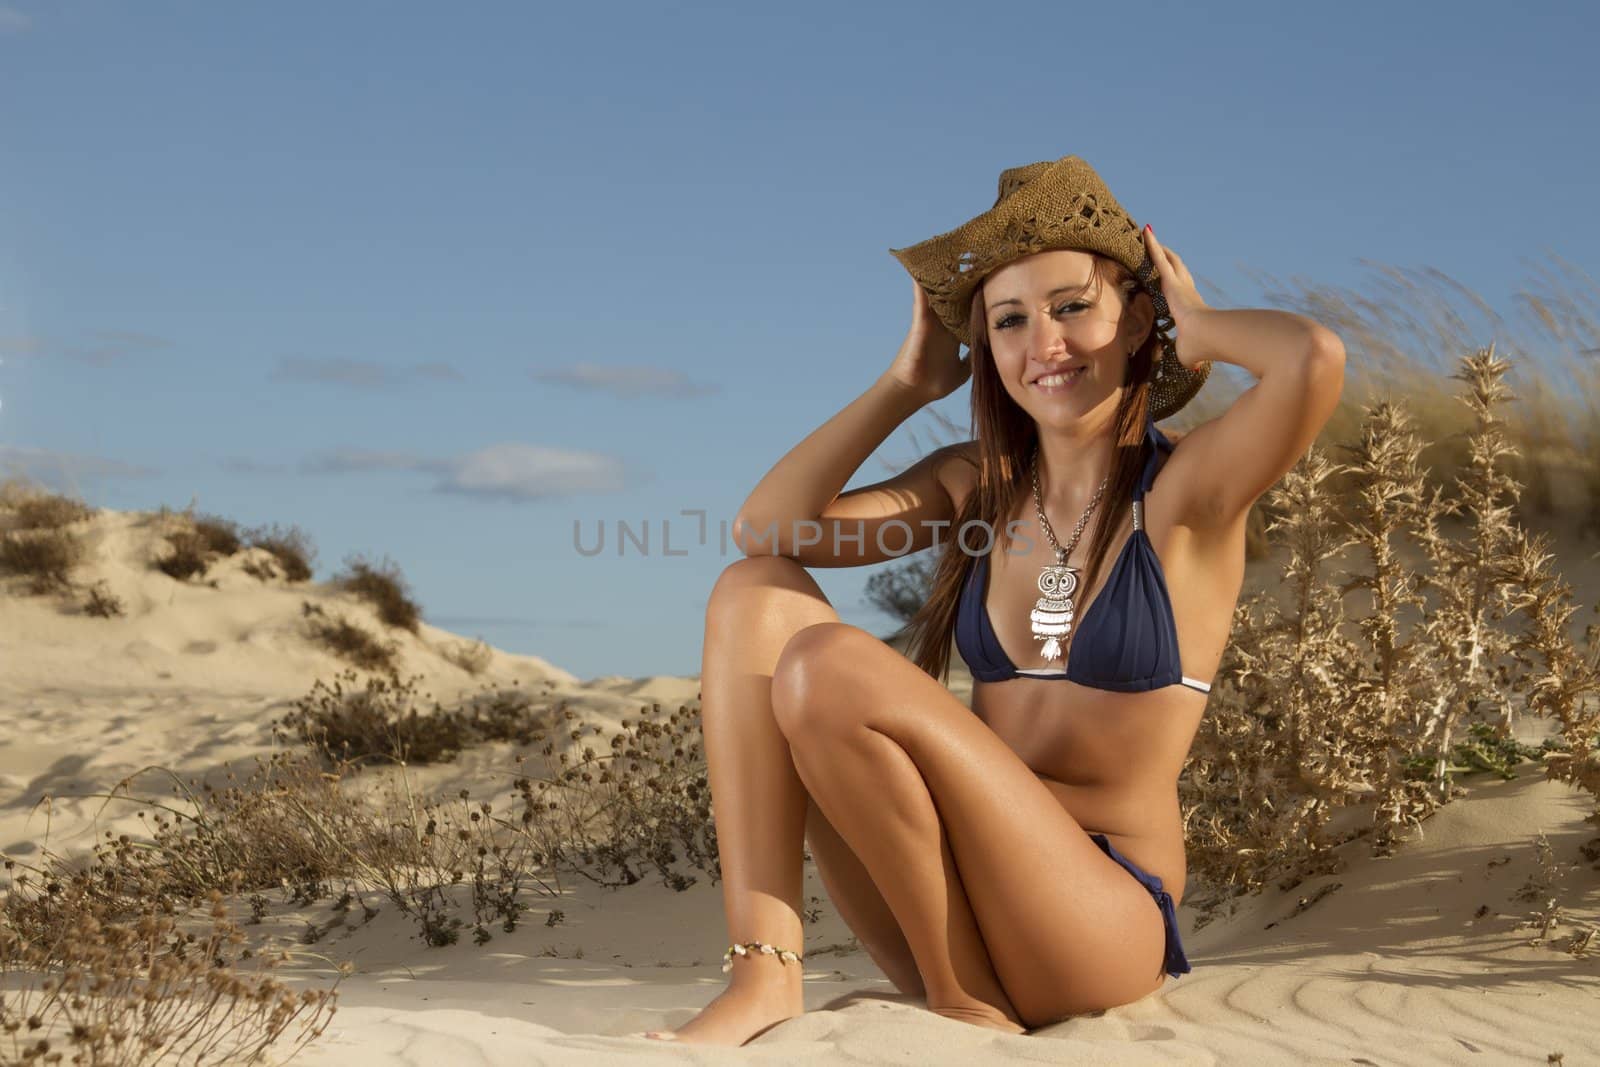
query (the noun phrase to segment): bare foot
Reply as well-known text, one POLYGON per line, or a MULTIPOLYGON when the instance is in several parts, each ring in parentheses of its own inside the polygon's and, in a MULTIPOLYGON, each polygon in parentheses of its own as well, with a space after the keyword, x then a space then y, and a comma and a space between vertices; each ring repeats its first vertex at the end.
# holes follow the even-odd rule
POLYGON ((645 1036, 654 1040, 668 1040, 680 1043, 738 1046, 780 1022, 803 1013, 804 1006, 799 967, 787 967, 785 972, 761 973, 754 968, 773 966, 772 960, 754 960, 741 966, 751 968, 741 975, 737 967, 731 984, 691 1020, 676 1030, 647 1031, 645 1036))

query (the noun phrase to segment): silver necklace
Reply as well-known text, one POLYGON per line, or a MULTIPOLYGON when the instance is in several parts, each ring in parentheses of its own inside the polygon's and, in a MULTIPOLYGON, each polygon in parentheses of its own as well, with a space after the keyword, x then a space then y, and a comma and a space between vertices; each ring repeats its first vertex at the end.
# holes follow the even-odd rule
POLYGON ((1109 470, 1077 523, 1065 549, 1059 544, 1043 508, 1039 482, 1038 449, 1036 445, 1033 458, 1032 485, 1038 520, 1055 552, 1055 563, 1043 565, 1036 584, 1042 595, 1036 602, 1030 614, 1031 628, 1034 639, 1045 642, 1041 654, 1048 663, 1061 658, 1065 639, 1070 632, 1074 615, 1072 595, 1078 586, 1077 570, 1066 565, 1066 561, 1079 539, 1087 521, 1100 500, 1109 479, 1109 470))

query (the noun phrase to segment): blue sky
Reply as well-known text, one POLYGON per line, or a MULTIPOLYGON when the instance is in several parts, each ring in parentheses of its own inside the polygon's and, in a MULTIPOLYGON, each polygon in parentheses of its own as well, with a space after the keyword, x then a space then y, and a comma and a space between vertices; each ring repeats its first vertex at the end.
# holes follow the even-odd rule
MULTIPOLYGON (((1594 275, 1600 234, 1593 198, 1600 91, 1590 73, 1600 20, 1592 4, 1543 4, 969 4, 52 3, 0 1, 0 462, 119 509, 197 506, 246 524, 297 523, 315 540, 320 579, 355 552, 400 563, 429 621, 591 676, 698 672, 706 593, 735 551, 720 552, 715 530, 785 451, 870 385, 892 359, 909 323, 910 281, 888 252, 949 228, 990 206, 1001 168, 1076 153, 1095 165, 1126 208, 1182 254, 1221 306, 1265 305, 1254 273, 1362 287, 1376 264, 1437 268, 1499 305, 1548 251, 1594 275), (651 526, 650 553, 614 554, 617 522, 651 526), (598 557, 574 549, 574 519, 612 538, 598 557), (698 545, 695 509, 705 510, 714 536, 698 545)), ((891 625, 860 596, 872 568, 813 571, 844 620, 883 634, 891 625)), ((909 419, 847 485, 881 480, 938 436, 928 412, 909 419)), ((966 427, 969 390, 964 387, 935 408, 966 427)))

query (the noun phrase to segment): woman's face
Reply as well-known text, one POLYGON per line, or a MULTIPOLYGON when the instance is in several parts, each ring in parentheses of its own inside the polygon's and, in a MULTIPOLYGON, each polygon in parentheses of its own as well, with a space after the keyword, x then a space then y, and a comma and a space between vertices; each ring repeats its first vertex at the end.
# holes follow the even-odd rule
POLYGON ((1141 339, 1132 333, 1134 315, 1124 315, 1124 292, 1093 277, 1093 255, 1075 250, 1051 250, 1026 256, 1005 265, 983 281, 989 347, 1002 385, 1018 406, 1042 425, 1069 425, 1106 402, 1116 404, 1125 378, 1130 349, 1141 339))

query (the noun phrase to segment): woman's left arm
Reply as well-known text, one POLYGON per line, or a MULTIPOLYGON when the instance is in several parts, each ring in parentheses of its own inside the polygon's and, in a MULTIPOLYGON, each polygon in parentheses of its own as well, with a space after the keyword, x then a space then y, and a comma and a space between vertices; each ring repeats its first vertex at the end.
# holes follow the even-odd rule
POLYGON ((1290 470, 1311 445, 1339 402, 1344 380, 1345 347, 1335 332, 1304 316, 1274 309, 1219 309, 1206 306, 1195 291, 1192 277, 1176 254, 1156 243, 1153 232, 1144 234, 1175 324, 1176 355, 1186 368, 1207 360, 1242 366, 1257 379, 1223 414, 1196 427, 1182 438, 1167 465, 1180 468, 1171 478, 1182 493, 1178 509, 1184 524, 1204 528, 1222 528, 1240 519, 1253 502, 1290 470))

